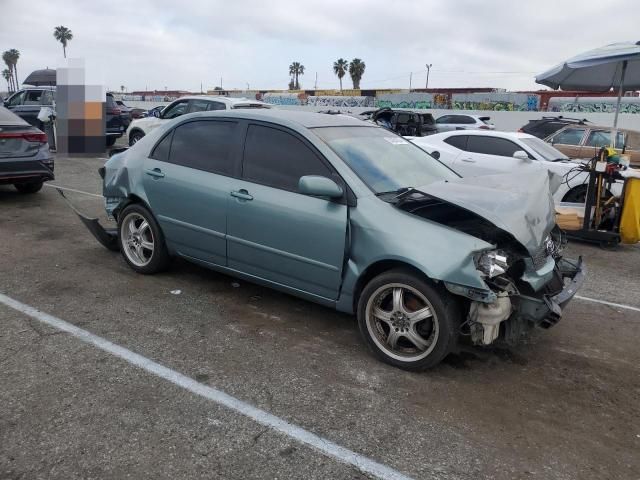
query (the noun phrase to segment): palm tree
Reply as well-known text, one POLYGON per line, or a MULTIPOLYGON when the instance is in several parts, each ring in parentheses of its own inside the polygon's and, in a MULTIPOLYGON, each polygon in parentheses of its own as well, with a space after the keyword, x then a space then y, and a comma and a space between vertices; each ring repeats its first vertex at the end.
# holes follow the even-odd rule
POLYGON ((300 88, 299 80, 299 76, 303 75, 305 67, 300 63, 298 62, 293 62, 289 67, 289 74, 293 76, 294 78, 294 86, 296 90, 299 90, 300 88))
POLYGON ((7 83, 8 91, 11 92, 10 79, 11 81, 12 75, 12 74, 10 70, 9 69, 5 69, 2 71, 2 75, 4 79, 5 79, 7 83))
POLYGON ((333 65, 333 69, 334 73, 338 76, 340 83, 340 90, 342 93, 342 79, 347 72, 348 68, 348 63, 344 58, 339 58, 333 65))
POLYGON ((121 92, 122 92, 124 93, 126 89, 127 88, 123 85, 120 86, 121 92))
POLYGON ((15 87, 14 88, 13 73, 13 66, 10 51, 6 51, 2 53, 2 58, 6 65, 7 65, 9 74, 9 89, 10 91, 14 91, 15 87))
POLYGON ((353 82, 353 89, 360 89, 360 81, 364 73, 366 66, 362 60, 358 58, 354 58, 349 65, 349 73, 353 82))
POLYGON ((15 49, 11 49, 7 52, 9 52, 11 61, 13 68, 13 72, 16 89, 16 90, 19 89, 19 83, 17 71, 17 63, 19 59, 20 55, 19 51, 15 49))
POLYGON ((64 26, 56 26, 53 33, 54 38, 62 44, 64 57, 66 58, 66 47, 69 41, 73 39, 73 35, 71 30, 64 26))

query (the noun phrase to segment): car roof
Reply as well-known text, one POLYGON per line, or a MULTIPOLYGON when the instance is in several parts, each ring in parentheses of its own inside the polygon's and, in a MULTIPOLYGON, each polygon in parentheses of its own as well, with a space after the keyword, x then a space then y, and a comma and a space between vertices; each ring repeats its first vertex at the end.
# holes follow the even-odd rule
POLYGON ((207 112, 201 112, 193 113, 181 116, 180 118, 219 118, 221 117, 263 121, 292 126, 298 126, 309 128, 348 126, 380 128, 371 123, 360 120, 351 116, 342 114, 332 115, 312 112, 278 109, 242 109, 238 110, 223 110, 207 112))
POLYGON ((431 138, 438 139, 442 139, 454 136, 460 136, 464 135, 471 136, 490 136, 511 139, 537 138, 536 136, 521 132, 512 132, 492 130, 476 130, 470 129, 468 130, 457 130, 455 131, 438 133, 424 138, 427 139, 431 138))
POLYGON ((216 101, 227 104, 231 106, 241 104, 263 104, 267 105, 266 103, 261 101, 244 97, 239 98, 222 96, 216 95, 186 95, 175 100, 203 100, 216 101))
MULTIPOLYGON (((593 130, 612 130, 613 127, 611 125, 607 126, 596 125, 590 124, 586 125, 582 124, 567 124, 549 136, 554 135, 559 132, 566 129, 573 128, 583 128, 593 130)), ((617 127, 616 130, 621 131, 629 132, 640 133, 640 131, 626 128, 621 128, 617 127)))
POLYGON ((0 105, 0 126, 29 126, 29 123, 6 108, 0 105))

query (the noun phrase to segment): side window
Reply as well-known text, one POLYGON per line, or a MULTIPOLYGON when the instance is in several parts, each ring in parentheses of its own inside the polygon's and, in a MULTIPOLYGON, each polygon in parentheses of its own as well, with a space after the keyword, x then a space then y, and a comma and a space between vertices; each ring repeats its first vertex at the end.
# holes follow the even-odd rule
POLYGON ((211 102, 209 102, 209 110, 225 110, 227 105, 221 102, 213 101, 211 102))
POLYGON ((54 102, 54 97, 53 92, 49 90, 44 90, 43 93, 41 103, 43 105, 52 105, 54 102))
POLYGON ((452 136, 445 139, 444 142, 452 146, 461 150, 467 150, 467 142, 468 136, 466 135, 454 135, 456 136, 452 136))
MULTIPOLYGON (((592 130, 589 134, 585 143, 586 146, 594 147, 598 147, 609 146, 611 142, 611 131, 599 130, 592 130)), ((615 148, 622 148, 624 144, 624 136, 623 132, 618 131, 616 137, 616 141, 615 148)))
POLYGON ((475 124, 476 122, 474 118, 464 115, 457 115, 459 116, 455 116, 455 121, 452 123, 463 124, 475 124))
POLYGON ((200 170, 227 175, 233 173, 233 151, 236 144, 236 122, 230 122, 202 120, 189 122, 179 126, 174 130, 170 153, 170 162, 179 165, 200 170))
POLYGON ((501 156, 512 157, 515 152, 523 149, 512 141, 506 139, 495 137, 474 135, 469 137, 467 144, 467 150, 476 153, 501 156))
POLYGON ((441 117, 439 117, 436 121, 436 123, 441 124, 453 123, 451 122, 452 116, 450 115, 445 115, 441 117))
POLYGON ((256 125, 249 125, 245 145, 243 168, 243 177, 248 180, 286 190, 297 191, 300 177, 307 175, 318 175, 331 177, 332 172, 309 147, 296 137, 289 133, 273 128, 256 125))
POLYGON ((25 96, 24 105, 40 105, 43 93, 43 91, 41 90, 28 90, 25 96))
POLYGON ((150 156, 152 158, 160 161, 169 162, 169 156, 173 134, 173 131, 172 131, 164 137, 155 147, 150 156))
POLYGON ((573 145, 579 145, 583 137, 585 132, 585 128, 568 128, 555 135, 552 139, 552 144, 573 145))
POLYGON ((17 106, 22 105, 23 100, 25 96, 26 91, 21 91, 16 94, 12 97, 11 98, 9 102, 9 106, 17 106))
POLYGON ((190 100, 190 107, 189 112, 191 113, 195 112, 206 111, 209 106, 209 102, 205 100, 201 100, 197 99, 198 100, 190 100))
POLYGON ((182 115, 187 112, 188 103, 185 99, 185 101, 181 101, 169 106, 163 112, 162 118, 167 119, 172 119, 182 115))

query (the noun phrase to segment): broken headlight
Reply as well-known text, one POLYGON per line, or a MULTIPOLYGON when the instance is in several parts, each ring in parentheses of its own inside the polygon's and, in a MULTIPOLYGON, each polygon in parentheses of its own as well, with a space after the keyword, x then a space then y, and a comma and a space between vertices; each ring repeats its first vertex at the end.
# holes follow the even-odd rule
POLYGON ((475 257, 475 262, 477 270, 481 272, 485 276, 492 278, 498 275, 505 273, 509 266, 508 263, 508 257, 503 251, 495 250, 494 251, 482 252, 475 257))

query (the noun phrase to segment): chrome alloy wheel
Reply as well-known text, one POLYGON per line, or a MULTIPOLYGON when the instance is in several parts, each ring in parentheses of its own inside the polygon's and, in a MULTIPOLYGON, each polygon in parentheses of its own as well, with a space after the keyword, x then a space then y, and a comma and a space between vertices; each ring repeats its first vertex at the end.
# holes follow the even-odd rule
POLYGON ((121 241, 125 255, 130 262, 139 267, 144 267, 149 264, 152 258, 154 250, 154 239, 151 227, 146 219, 138 213, 132 212, 127 215, 122 222, 120 231, 121 241))
POLYGON ((366 326, 374 342, 385 354, 394 359, 407 362, 417 361, 426 357, 432 352, 436 345, 439 334, 439 323, 434 309, 424 295, 414 288, 405 284, 393 283, 384 285, 376 290, 369 298, 365 309, 366 326))

